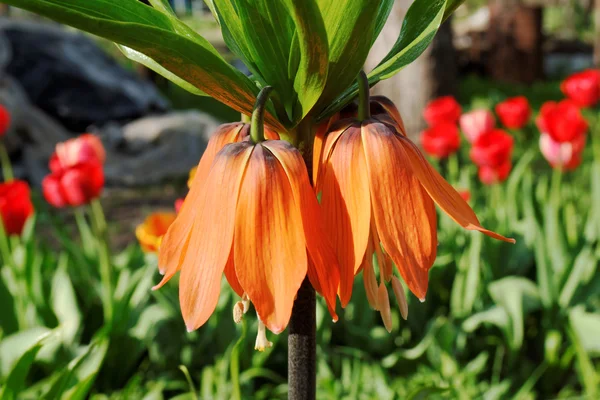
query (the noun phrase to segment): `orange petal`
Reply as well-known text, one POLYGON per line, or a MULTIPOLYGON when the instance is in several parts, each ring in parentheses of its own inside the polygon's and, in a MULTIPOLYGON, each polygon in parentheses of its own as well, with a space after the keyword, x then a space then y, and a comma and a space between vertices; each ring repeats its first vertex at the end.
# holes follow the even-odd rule
POLYGON ((332 288, 326 287, 330 291, 326 295, 323 291, 321 282, 327 283, 335 281, 335 278, 331 278, 331 274, 338 274, 337 280, 339 283, 339 273, 336 268, 326 272, 324 268, 317 269, 311 256, 307 252, 308 262, 308 268, 307 270, 310 283, 317 292, 326 299, 326 303, 329 311, 332 318, 333 322, 337 322, 339 318, 336 312, 336 289, 332 284, 332 288))
POLYGON ((315 136, 313 142, 313 150, 312 173, 312 182, 316 183, 318 177, 318 173, 321 161, 322 150, 325 136, 329 130, 331 124, 338 120, 338 114, 336 114, 329 118, 318 125, 316 129, 315 136))
POLYGON ((227 145, 216 157, 207 179, 203 193, 192 206, 198 210, 189 242, 189 247, 185 255, 181 269, 179 297, 182 314, 188 330, 196 329, 205 323, 214 310, 218 300, 222 275, 231 252, 234 232, 236 209, 242 179, 254 147, 248 142, 227 145))
POLYGON ((464 228, 470 230, 477 230, 493 238, 511 243, 515 243, 514 239, 508 238, 486 229, 482 227, 474 212, 468 204, 452 186, 429 164, 416 146, 407 138, 400 137, 399 139, 405 154, 405 158, 422 185, 431 197, 445 213, 449 215, 453 220, 464 228))
POLYGON ((408 313, 408 306, 404 289, 401 283, 397 277, 393 275, 392 280, 392 287, 399 306, 400 312, 403 319, 407 321, 408 313))
POLYGON ((238 296, 242 297, 244 293, 244 290, 240 284, 235 271, 234 259, 233 250, 233 245, 226 265, 224 271, 225 276, 231 288, 235 291, 238 296))
POLYGON ((349 302, 352 292, 354 278, 363 260, 369 237, 371 216, 371 204, 365 157, 361 140, 360 130, 355 128, 349 128, 340 137, 327 162, 322 167, 322 188, 321 207, 326 233, 331 240, 340 263, 340 299, 343 307, 349 302))
POLYGON ((388 332, 391 332, 393 327, 391 313, 389 298, 387 289, 384 283, 381 283, 379 287, 377 292, 378 298, 379 310, 385 327, 388 332))
POLYGON ((285 171, 290 183, 296 204, 301 212, 306 247, 315 267, 315 274, 312 281, 317 277, 321 293, 327 302, 328 308, 334 320, 338 320, 335 313, 336 303, 336 295, 340 280, 340 272, 337 258, 328 238, 327 238, 322 224, 321 211, 314 192, 310 185, 305 165, 300 153, 285 141, 269 141, 263 143, 279 161, 281 166, 285 171))
MULTIPOLYGON (((248 165, 241 189, 236 216, 234 250, 235 268, 239 281, 254 305, 261 320, 274 333, 281 333, 288 324, 296 294, 307 272, 307 256, 300 210, 297 206, 286 173, 272 153, 260 144, 256 146, 248 165)), ((280 142, 269 141, 263 143, 280 142)))
POLYGON ((362 125, 362 135, 370 183, 372 207, 378 233, 384 248, 399 269, 402 276, 413 293, 419 298, 425 298, 428 281, 428 271, 435 260, 437 247, 437 229, 434 204, 422 187, 405 160, 397 135, 386 125, 375 122, 367 122, 362 125))
MULTIPOLYGON (((400 113, 394 103, 388 98, 384 96, 371 96, 371 101, 376 103, 383 108, 383 110, 387 113, 391 120, 390 122, 397 128, 400 134, 406 137, 406 131, 404 123, 400 113)), ((377 120, 378 119, 388 122, 386 118, 382 118, 382 116, 377 116, 377 120)))
POLYGON ((363 279, 367 299, 372 308, 379 311, 378 293, 378 289, 377 280, 374 271, 372 263, 372 259, 373 255, 372 251, 367 251, 365 258, 362 265, 363 279))
POLYGON ((317 169, 319 174, 316 175, 315 188, 315 193, 320 193, 322 185, 321 184, 323 171, 322 170, 323 165, 327 163, 333 148, 340 137, 355 121, 349 119, 345 119, 336 122, 330 127, 329 132, 325 135, 325 140, 322 146, 323 148, 321 152, 317 169))
POLYGON ((162 282, 154 288, 159 288, 171 278, 176 272, 180 270, 187 243, 186 237, 190 234, 198 209, 197 205, 204 193, 203 188, 216 155, 227 144, 235 142, 245 124, 241 123, 222 124, 210 139, 197 168, 190 186, 190 190, 175 220, 171 225, 161 244, 159 255, 159 271, 165 275, 162 282), (194 204, 188 207, 186 205, 194 204))

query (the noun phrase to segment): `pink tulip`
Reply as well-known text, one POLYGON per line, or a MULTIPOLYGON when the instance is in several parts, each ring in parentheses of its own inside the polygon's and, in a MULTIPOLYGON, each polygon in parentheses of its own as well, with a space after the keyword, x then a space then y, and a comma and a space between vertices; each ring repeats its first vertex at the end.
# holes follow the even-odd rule
POLYGON ((580 163, 581 157, 586 141, 586 135, 582 135, 570 142, 560 142, 556 141, 548 134, 542 133, 540 136, 540 148, 543 155, 553 168, 561 168, 567 170, 575 169, 580 163))
POLYGON ((466 138, 470 143, 474 143, 482 135, 494 129, 495 125, 494 115, 489 110, 479 109, 463 114, 460 118, 460 126, 466 138))

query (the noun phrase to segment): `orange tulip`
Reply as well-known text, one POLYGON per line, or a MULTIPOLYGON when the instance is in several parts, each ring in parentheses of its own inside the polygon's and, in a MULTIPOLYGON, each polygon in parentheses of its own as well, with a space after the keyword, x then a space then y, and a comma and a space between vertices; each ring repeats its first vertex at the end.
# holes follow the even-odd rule
POLYGON ((247 141, 227 145, 213 154, 217 142, 227 135, 222 133, 214 136, 200 162, 189 193, 180 212, 166 234, 160 247, 159 262, 164 278, 155 288, 163 286, 177 271, 181 271, 180 284, 180 302, 183 316, 188 330, 194 330, 203 325, 214 311, 219 295, 221 278, 224 273, 235 293, 253 302, 261 322, 274 333, 280 333, 287 326, 296 294, 307 273, 312 284, 325 298, 331 314, 336 321, 335 306, 339 275, 337 261, 333 250, 326 239, 321 225, 320 208, 309 182, 308 174, 300 153, 288 143, 280 140, 269 140, 257 144, 247 141))
POLYGON ((437 238, 437 218, 434 202, 460 225, 469 230, 477 230, 497 239, 515 242, 482 227, 473 211, 456 190, 444 180, 426 160, 417 147, 403 134, 403 126, 389 123, 384 119, 371 118, 367 113, 367 118, 362 121, 355 119, 347 119, 336 122, 326 137, 320 157, 318 185, 322 190, 321 202, 326 232, 333 242, 340 264, 340 280, 339 295, 343 307, 350 301, 354 276, 362 270, 368 299, 373 307, 380 310, 389 330, 387 294, 384 284, 393 278, 392 261, 410 290, 421 300, 425 299, 428 283, 428 271, 436 258, 437 238), (378 287, 373 265, 374 254, 378 261, 381 283, 378 287))
POLYGON ((135 233, 138 240, 144 252, 155 253, 158 251, 161 241, 168 229, 175 219, 175 213, 169 212, 157 212, 149 215, 142 224, 137 227, 135 233))

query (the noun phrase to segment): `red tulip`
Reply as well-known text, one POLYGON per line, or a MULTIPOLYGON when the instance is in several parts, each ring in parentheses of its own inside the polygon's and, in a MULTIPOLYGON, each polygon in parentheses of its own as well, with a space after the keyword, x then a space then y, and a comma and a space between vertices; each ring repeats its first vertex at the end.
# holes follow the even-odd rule
POLYGON ((77 164, 94 161, 100 164, 104 164, 106 156, 104 148, 99 138, 92 134, 83 134, 78 137, 56 144, 56 150, 50 160, 49 164, 51 172, 56 172, 61 169, 68 168, 77 164))
POLYGON ((483 166, 496 168, 503 164, 508 160, 510 160, 514 143, 512 136, 500 129, 495 129, 479 137, 471 149, 470 156, 474 163, 481 167, 483 166))
POLYGON ((541 132, 549 134, 553 140, 561 143, 566 142, 571 142, 586 133, 588 129, 588 125, 586 121, 583 117, 578 106, 571 100, 567 99, 558 103, 554 102, 546 102, 542 107, 536 123, 541 132))
POLYGON ((557 168, 565 170, 572 170, 576 168, 580 165, 582 159, 581 155, 584 149, 586 141, 586 135, 582 135, 571 142, 565 142, 561 143, 554 140, 549 134, 542 133, 540 137, 540 148, 543 155, 553 168, 557 168))
POLYGON ((102 165, 96 161, 83 162, 65 169, 54 172, 44 178, 42 186, 44 196, 49 203, 55 207, 78 206, 88 203, 99 196, 104 186, 104 177, 102 165))
POLYGON ((443 122, 422 132, 421 137, 421 142, 424 150, 431 156, 439 158, 445 158, 454 153, 460 148, 460 138, 458 128, 454 123, 448 122, 443 122))
POLYGON ((461 197, 462 197, 465 202, 469 202, 469 201, 471 198, 471 194, 469 190, 459 190, 458 192, 461 197))
POLYGON ((579 107, 588 107, 593 106, 600 101, 600 70, 595 70, 589 69, 570 76, 562 82, 561 87, 562 92, 570 99, 576 103, 579 107))
POLYGON ((11 116, 7 109, 4 106, 0 105, 0 137, 4 136, 7 132, 10 126, 11 118, 11 116))
POLYGON ((483 109, 479 109, 463 114, 460 118, 460 126, 468 142, 473 143, 482 135, 494 129, 495 125, 494 115, 490 111, 483 109))
POLYGON ((508 177, 510 173, 512 166, 510 159, 508 159, 498 166, 494 167, 488 166, 482 166, 479 168, 478 175, 481 182, 487 185, 491 185, 497 183, 505 181, 508 177))
POLYGON ((19 180, 13 180, 5 183, 0 183, 0 215, 5 232, 10 235, 20 235, 25 224, 28 219, 34 212, 30 197, 30 189, 27 182, 19 180))
POLYGON ((434 126, 442 122, 456 123, 460 117, 461 113, 461 108, 457 101, 451 96, 442 96, 428 103, 423 114, 425 120, 430 126, 434 126))
POLYGON ((519 129, 526 125, 531 115, 531 109, 528 100, 523 96, 510 98, 498 104, 495 109, 503 125, 510 129, 519 129))

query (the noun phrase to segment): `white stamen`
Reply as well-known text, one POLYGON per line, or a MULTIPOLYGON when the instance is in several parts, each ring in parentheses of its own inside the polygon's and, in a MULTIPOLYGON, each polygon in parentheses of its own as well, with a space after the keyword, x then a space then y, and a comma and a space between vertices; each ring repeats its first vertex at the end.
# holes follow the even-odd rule
POLYGON ((258 331, 257 336, 255 344, 255 350, 262 351, 260 352, 265 351, 266 348, 271 348, 273 344, 273 343, 267 340, 266 333, 266 329, 264 324, 259 318, 258 331))

